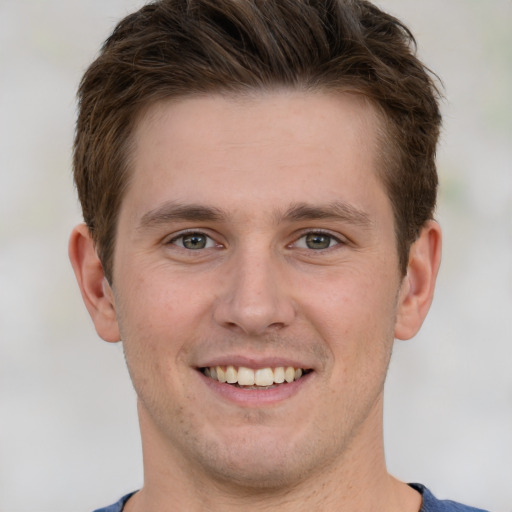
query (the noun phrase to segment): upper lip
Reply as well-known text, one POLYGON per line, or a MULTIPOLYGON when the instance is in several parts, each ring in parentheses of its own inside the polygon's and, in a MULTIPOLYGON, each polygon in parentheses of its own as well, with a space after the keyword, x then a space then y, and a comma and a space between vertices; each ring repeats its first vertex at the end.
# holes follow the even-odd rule
POLYGON ((290 367, 306 369, 313 369, 312 365, 294 358, 277 356, 267 357, 255 357, 240 355, 229 355, 224 354, 205 359, 196 366, 200 368, 232 365, 236 367, 245 367, 253 369, 284 367, 290 367))

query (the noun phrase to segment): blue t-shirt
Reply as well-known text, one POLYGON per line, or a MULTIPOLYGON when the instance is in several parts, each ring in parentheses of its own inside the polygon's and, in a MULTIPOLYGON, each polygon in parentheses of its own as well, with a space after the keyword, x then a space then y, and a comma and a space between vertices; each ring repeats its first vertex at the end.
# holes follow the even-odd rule
POLYGON ((433 495, 426 487, 420 484, 412 483, 410 486, 422 494, 422 506, 419 512, 488 512, 488 511, 471 507, 449 500, 438 500, 433 495))
MULTIPOLYGON (((412 483, 414 484, 408 484, 422 495, 422 506, 420 512, 489 512, 484 510, 471 507, 448 500, 437 500, 432 494, 424 485, 412 483)), ((105 508, 98 509, 93 512, 122 512, 124 505, 134 493, 130 493, 122 498, 116 503, 105 508)))

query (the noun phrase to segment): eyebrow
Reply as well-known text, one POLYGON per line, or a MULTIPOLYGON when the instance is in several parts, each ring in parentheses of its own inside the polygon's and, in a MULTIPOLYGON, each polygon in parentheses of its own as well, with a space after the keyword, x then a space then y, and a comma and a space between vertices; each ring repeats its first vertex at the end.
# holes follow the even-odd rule
POLYGON ((339 220, 362 227, 370 227, 373 223, 368 214, 352 205, 341 201, 337 201, 322 205, 314 205, 306 203, 297 203, 291 206, 283 215, 277 214, 277 220, 281 217, 285 220, 295 221, 327 219, 328 220, 339 220))
MULTIPOLYGON (((293 222, 324 219, 329 220, 337 220, 364 227, 370 227, 373 223, 367 213, 345 202, 337 201, 322 205, 317 205, 305 203, 295 203, 283 212, 278 210, 273 213, 276 224, 284 221, 293 222)), ((145 213, 140 220, 138 228, 140 229, 156 227, 160 225, 178 221, 221 222, 226 220, 229 216, 227 212, 220 208, 195 204, 186 204, 169 201, 145 213)))
POLYGON ((219 222, 227 219, 227 214, 222 209, 194 204, 182 204, 172 201, 164 203, 156 208, 145 213, 142 217, 139 223, 139 229, 144 228, 149 228, 175 221, 210 221, 219 222))

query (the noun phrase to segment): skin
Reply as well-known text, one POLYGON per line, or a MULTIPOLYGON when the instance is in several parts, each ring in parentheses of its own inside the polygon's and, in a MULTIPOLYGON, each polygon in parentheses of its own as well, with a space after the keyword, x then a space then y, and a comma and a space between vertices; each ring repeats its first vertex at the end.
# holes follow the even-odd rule
POLYGON ((418 493, 386 473, 382 436, 383 386, 395 336, 404 340, 416 334, 429 308, 440 258, 440 228, 435 222, 427 223, 412 248, 406 277, 399 272, 392 208, 378 175, 377 116, 366 100, 356 95, 275 91, 239 98, 216 95, 165 102, 151 106, 136 126, 131 181, 119 213, 112 286, 107 282, 87 228, 78 225, 70 238, 70 255, 86 304, 100 336, 110 342, 122 340, 131 377, 137 392, 144 456, 145 481, 143 489, 129 501, 125 510, 271 510, 418 511, 422 502, 418 493), (227 384, 212 384, 197 368, 232 362, 256 368, 284 363, 312 370, 305 378, 275 390, 235 391, 227 384), (205 248, 189 249, 183 234, 193 233, 205 248), (323 247, 311 247, 311 234, 320 234, 323 247))

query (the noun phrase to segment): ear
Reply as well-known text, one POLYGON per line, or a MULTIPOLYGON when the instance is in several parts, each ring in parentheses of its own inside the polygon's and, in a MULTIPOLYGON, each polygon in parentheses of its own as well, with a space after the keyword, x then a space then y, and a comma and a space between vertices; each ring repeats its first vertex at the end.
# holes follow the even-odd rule
POLYGON ((69 256, 86 307, 92 319, 99 336, 106 341, 111 342, 120 341, 120 336, 113 292, 105 276, 102 264, 97 254, 94 242, 88 228, 83 223, 74 228, 69 241, 69 256))
POLYGON ((412 245, 410 251, 407 273, 402 282, 399 298, 397 318, 395 329, 395 337, 404 340, 412 338, 419 330, 429 310, 433 297, 436 279, 441 259, 441 229, 438 223, 430 220, 422 229, 418 238, 412 245))

